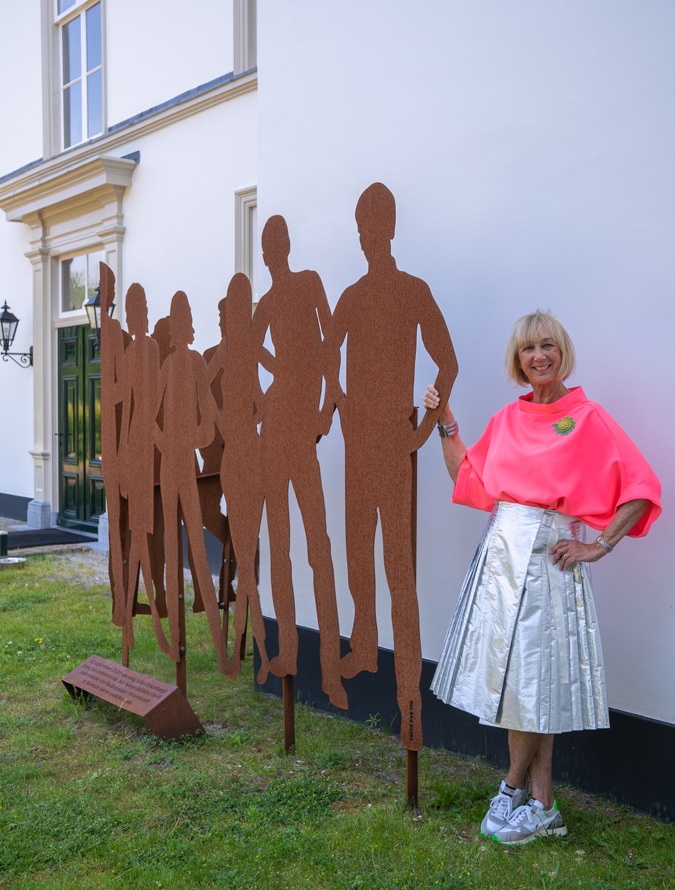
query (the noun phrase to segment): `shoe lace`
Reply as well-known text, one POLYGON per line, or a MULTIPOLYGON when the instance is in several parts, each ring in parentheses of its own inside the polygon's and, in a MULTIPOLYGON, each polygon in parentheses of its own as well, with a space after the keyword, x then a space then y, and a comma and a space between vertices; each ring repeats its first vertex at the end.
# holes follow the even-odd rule
POLYGON ((504 819, 509 812, 512 804, 512 798, 504 793, 501 792, 491 799, 490 811, 495 815, 504 819))
POLYGON ((519 825, 530 818, 533 814, 532 808, 530 804, 526 804, 517 808, 510 820, 511 826, 519 825))

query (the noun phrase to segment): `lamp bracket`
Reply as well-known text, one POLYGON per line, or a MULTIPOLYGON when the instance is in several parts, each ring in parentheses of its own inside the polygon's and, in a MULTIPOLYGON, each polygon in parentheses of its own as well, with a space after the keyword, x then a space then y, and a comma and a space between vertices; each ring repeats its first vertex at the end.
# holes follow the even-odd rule
POLYGON ((33 365, 33 347, 31 346, 28 353, 24 353, 0 352, 1 357, 5 362, 11 358, 16 364, 26 368, 33 365))

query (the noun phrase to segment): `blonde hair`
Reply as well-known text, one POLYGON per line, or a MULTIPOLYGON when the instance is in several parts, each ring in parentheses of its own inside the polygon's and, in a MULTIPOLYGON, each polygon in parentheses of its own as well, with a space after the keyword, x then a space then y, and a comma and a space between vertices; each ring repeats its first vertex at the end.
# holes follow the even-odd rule
POLYGON ((570 337, 563 325, 556 319, 550 311, 538 310, 522 317, 516 322, 507 342, 505 353, 505 367, 507 376, 519 386, 528 386, 529 382, 520 365, 519 352, 527 343, 531 343, 542 332, 553 340, 559 347, 562 358, 560 373, 560 379, 565 380, 573 373, 575 366, 575 351, 570 337))

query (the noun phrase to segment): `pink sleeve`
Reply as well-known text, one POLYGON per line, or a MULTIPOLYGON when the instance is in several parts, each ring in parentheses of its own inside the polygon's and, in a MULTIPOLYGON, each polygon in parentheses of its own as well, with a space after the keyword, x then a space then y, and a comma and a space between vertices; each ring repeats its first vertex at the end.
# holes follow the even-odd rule
POLYGON ((452 497, 453 503, 459 504, 487 511, 492 511, 495 502, 486 492, 483 480, 483 473, 492 435, 493 419, 491 419, 479 441, 467 450, 467 454, 459 470, 452 497))
POLYGON ((651 503, 641 518, 627 534, 631 537, 641 537, 647 534, 652 524, 662 512, 660 499, 661 493, 661 485, 653 470, 635 444, 612 417, 601 406, 593 403, 600 420, 606 427, 614 442, 616 451, 611 465, 616 475, 617 496, 613 507, 614 511, 623 504, 636 499, 646 499, 651 503))

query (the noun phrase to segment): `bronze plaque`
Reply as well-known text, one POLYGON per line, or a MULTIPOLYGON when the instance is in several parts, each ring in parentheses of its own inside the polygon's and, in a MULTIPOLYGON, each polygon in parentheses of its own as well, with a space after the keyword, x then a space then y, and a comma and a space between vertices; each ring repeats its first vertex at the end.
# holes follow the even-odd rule
POLYGON ((122 709, 143 717, 151 731, 162 738, 176 738, 188 734, 193 735, 203 727, 178 687, 136 672, 115 662, 93 655, 61 679, 73 698, 80 692, 98 697, 122 709))

